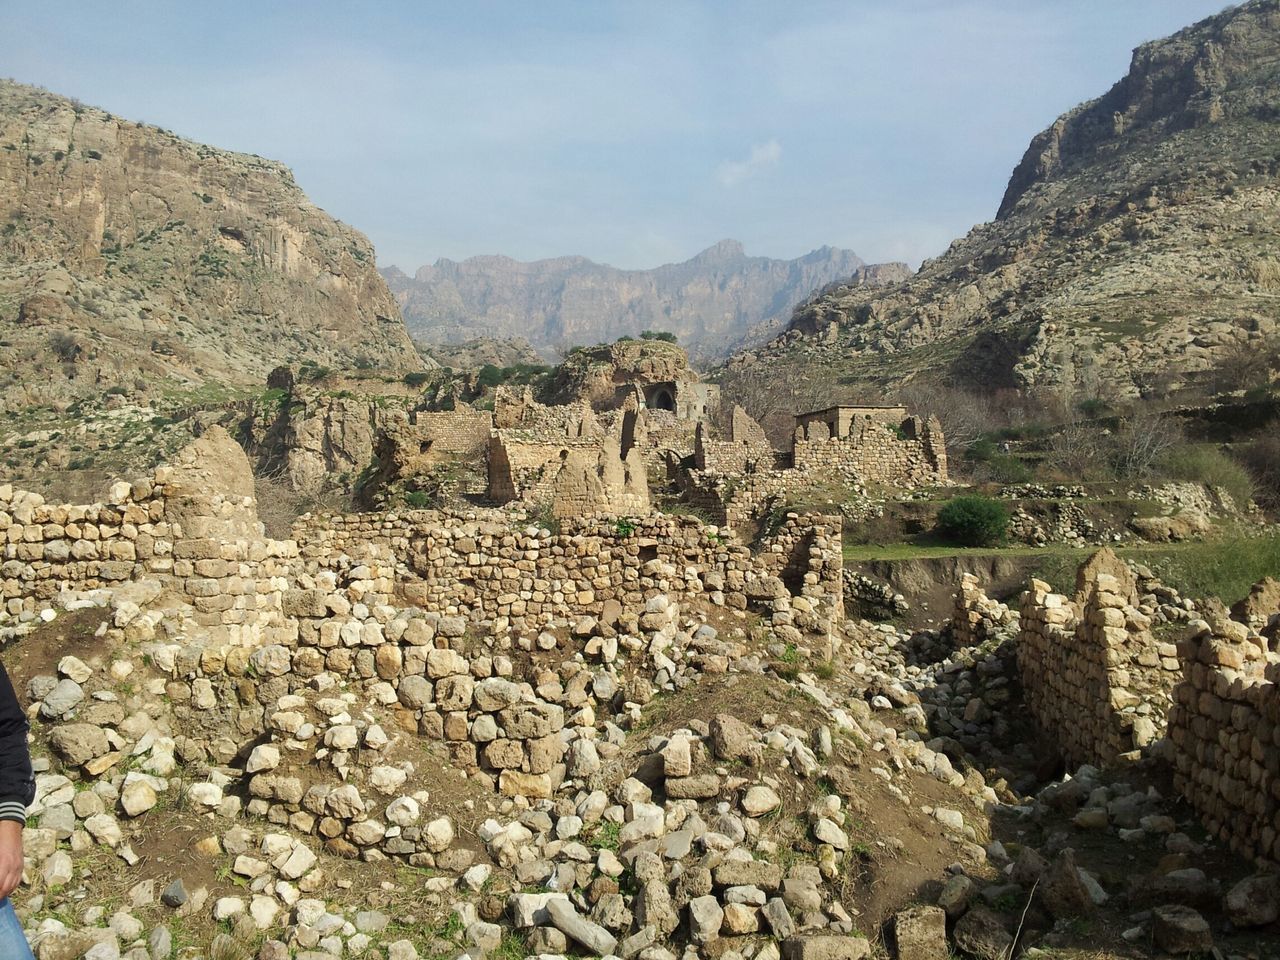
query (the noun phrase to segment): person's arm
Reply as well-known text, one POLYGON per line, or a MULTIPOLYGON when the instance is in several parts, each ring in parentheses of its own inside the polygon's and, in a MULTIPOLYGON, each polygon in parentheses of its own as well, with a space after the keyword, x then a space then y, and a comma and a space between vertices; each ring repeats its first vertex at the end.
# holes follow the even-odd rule
POLYGON ((27 808, 34 798, 35 788, 27 741, 29 725, 2 664, 0 664, 0 898, 7 897, 21 882, 23 867, 22 831, 25 824, 27 808))

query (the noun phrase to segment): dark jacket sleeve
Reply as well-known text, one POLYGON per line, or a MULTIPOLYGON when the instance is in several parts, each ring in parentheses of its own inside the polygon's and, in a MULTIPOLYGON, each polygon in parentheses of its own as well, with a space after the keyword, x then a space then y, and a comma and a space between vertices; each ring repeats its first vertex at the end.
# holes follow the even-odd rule
POLYGON ((4 667, 0 663, 0 820, 13 820, 25 823, 27 806, 34 800, 35 787, 27 740, 29 726, 4 667))

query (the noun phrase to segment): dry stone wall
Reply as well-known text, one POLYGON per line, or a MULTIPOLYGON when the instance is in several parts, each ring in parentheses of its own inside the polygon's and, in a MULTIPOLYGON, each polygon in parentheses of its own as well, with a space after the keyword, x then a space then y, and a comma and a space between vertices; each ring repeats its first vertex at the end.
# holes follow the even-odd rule
POLYGON ((1177 788, 1198 813, 1207 830, 1239 852, 1264 864, 1280 865, 1280 658, 1266 652, 1264 641, 1247 627, 1230 620, 1194 621, 1178 647, 1183 679, 1176 689, 1168 723, 1177 788))
MULTIPOLYGON (((734 408, 729 439, 713 439, 703 424, 698 427, 695 450, 695 468, 679 478, 690 502, 730 526, 741 529, 762 517, 772 504, 808 487, 842 485, 852 493, 864 494, 868 482, 903 487, 949 483, 943 433, 936 418, 909 417, 897 426, 875 417, 853 419, 846 433, 833 433, 827 420, 799 417, 790 453, 773 450, 759 425, 738 408, 734 408)), ((838 424, 845 422, 839 418, 854 408, 837 408, 830 412, 838 424)))
MULTIPOLYGON (((789 513, 777 533, 762 543, 758 559, 760 567, 779 581, 783 589, 778 591, 772 607, 772 620, 776 632, 784 639, 802 640, 805 636, 830 637, 835 633, 844 616, 844 591, 841 517, 837 516, 789 513)), ((828 658, 833 651, 827 644, 820 652, 828 658)))
POLYGON ((981 587, 978 579, 974 574, 964 573, 955 595, 955 607, 951 624, 953 637, 958 647, 976 646, 997 637, 1009 630, 1018 621, 1018 614, 1005 604, 988 597, 981 587))
POLYGON ((41 496, 0 485, 0 539, 3 543, 2 581, 3 611, 12 621, 26 619, 61 598, 149 577, 183 595, 196 610, 196 619, 218 641, 250 645, 289 634, 291 628, 280 612, 279 597, 297 549, 293 542, 266 539, 257 520, 249 464, 241 448, 217 426, 179 453, 173 464, 158 467, 150 478, 112 485, 106 502, 87 505, 46 504, 41 496))
POLYGON ((770 615, 796 616, 791 604, 799 606, 800 630, 822 633, 839 620, 842 570, 839 518, 792 515, 755 556, 732 534, 689 517, 586 518, 562 534, 521 522, 494 510, 465 519, 429 511, 403 513, 305 517, 294 527, 300 555, 310 576, 381 549, 400 566, 399 593, 416 605, 454 615, 493 621, 498 627, 536 628, 554 619, 613 615, 623 607, 636 607, 655 594, 692 598, 739 609, 752 605, 770 615))
POLYGON ((1055 741, 1056 747, 1071 766, 1086 763, 1109 766, 1163 735, 1169 695, 1178 669, 1175 647, 1151 636, 1149 619, 1133 605, 1133 597, 1121 580, 1101 571, 1095 573, 1082 606, 1052 591, 1044 581, 1034 580, 1022 599, 1018 643, 1018 664, 1027 705, 1039 728, 1055 741))
POLYGON ((866 483, 881 483, 907 487, 947 483, 947 462, 942 430, 936 418, 924 419, 912 416, 897 430, 885 423, 870 419, 857 421, 847 435, 831 436, 825 423, 817 422, 797 428, 793 448, 793 465, 795 470, 816 477, 844 477, 866 483))

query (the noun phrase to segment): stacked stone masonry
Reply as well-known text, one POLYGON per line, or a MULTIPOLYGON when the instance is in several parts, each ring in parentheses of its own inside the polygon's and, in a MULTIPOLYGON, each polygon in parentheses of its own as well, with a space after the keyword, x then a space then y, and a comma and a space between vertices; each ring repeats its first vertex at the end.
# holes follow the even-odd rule
POLYGON ((979 645, 999 636, 1017 621, 1018 615, 1005 604, 988 597, 981 587, 978 578, 972 574, 964 573, 955 595, 955 608, 951 624, 954 641, 959 648, 979 645))
POLYGON ((728 439, 714 439, 705 425, 698 426, 695 449, 695 469, 688 471, 682 482, 686 497, 696 506, 709 511, 719 522, 738 528, 760 519, 773 504, 806 487, 841 485, 853 492, 874 483, 904 488, 948 483, 946 452, 941 426, 935 418, 906 417, 903 408, 837 408, 797 417, 790 452, 780 452, 771 448, 762 429, 738 407, 733 411, 728 439), (885 418, 900 413, 906 418, 897 423, 885 418))
POLYGON ((1280 657, 1267 651, 1265 641, 1246 626, 1229 620, 1217 620, 1211 626, 1203 621, 1193 621, 1177 649, 1182 666, 1182 682, 1176 687, 1169 722, 1176 787, 1198 813, 1208 832, 1263 865, 1280 865, 1280 657))
POLYGON ((499 627, 535 628, 550 619, 600 615, 607 609, 639 605, 655 594, 704 599, 714 604, 792 616, 786 577, 801 600, 799 620, 806 632, 825 633, 839 620, 842 568, 839 518, 792 514, 755 555, 730 532, 706 526, 692 517, 588 517, 568 531, 556 534, 535 525, 519 525, 496 513, 486 519, 465 520, 430 511, 305 517, 293 531, 308 573, 318 573, 371 549, 384 550, 403 570, 400 594, 417 606, 450 614, 493 621, 499 627))
POLYGON ((279 599, 297 548, 293 542, 266 539, 257 518, 251 483, 225 493, 209 490, 207 460, 239 459, 234 469, 249 477, 248 463, 241 449, 219 428, 213 429, 181 453, 176 464, 158 467, 149 479, 111 485, 108 502, 88 505, 46 504, 41 496, 0 485, 0 540, 3 544, 0 587, 5 615, 17 617, 53 603, 64 596, 145 579, 154 580, 186 597, 196 611, 197 619, 215 638, 246 645, 289 637, 292 627, 281 614, 279 599))
POLYGON ((1052 741, 1070 766, 1086 763, 1109 766, 1163 735, 1169 696, 1179 670, 1175 648, 1151 635, 1149 619, 1135 607, 1130 585, 1099 570, 1076 601, 1054 593, 1044 581, 1034 580, 1022 599, 1017 653, 1019 670, 1027 705, 1040 730, 1052 741))
POLYGON ((793 447, 793 466, 795 470, 818 476, 848 476, 861 482, 911 486, 945 483, 947 479, 947 463, 942 431, 936 418, 909 417, 896 427, 871 418, 855 421, 847 434, 831 435, 825 423, 817 422, 797 427, 793 447))

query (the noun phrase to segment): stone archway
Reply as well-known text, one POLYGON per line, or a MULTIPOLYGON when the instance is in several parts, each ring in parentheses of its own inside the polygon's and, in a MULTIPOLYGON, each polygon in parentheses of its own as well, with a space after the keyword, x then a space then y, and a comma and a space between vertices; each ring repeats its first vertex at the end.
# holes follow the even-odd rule
POLYGON ((672 391, 667 386, 660 386, 653 389, 647 401, 647 406, 652 409, 664 410, 674 412, 676 408, 675 401, 672 391))

